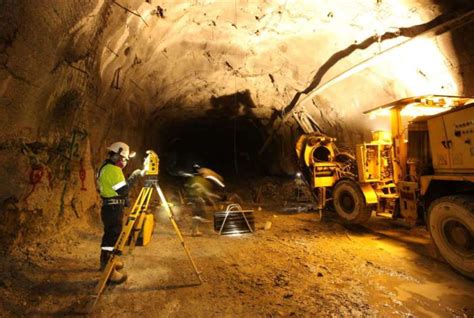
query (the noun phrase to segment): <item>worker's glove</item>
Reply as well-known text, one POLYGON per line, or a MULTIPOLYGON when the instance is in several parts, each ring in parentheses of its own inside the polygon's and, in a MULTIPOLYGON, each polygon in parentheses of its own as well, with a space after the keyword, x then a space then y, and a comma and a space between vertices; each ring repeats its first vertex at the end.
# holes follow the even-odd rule
POLYGON ((131 186, 135 183, 138 178, 138 177, 142 177, 144 176, 146 171, 145 170, 137 169, 136 170, 132 172, 132 173, 129 177, 127 181, 128 185, 131 186))
POLYGON ((146 172, 146 170, 137 169, 133 171, 130 177, 135 177, 133 178, 140 177, 144 177, 146 172))
POLYGON ((178 176, 183 177, 191 177, 195 176, 193 174, 182 171, 179 171, 177 172, 178 176))

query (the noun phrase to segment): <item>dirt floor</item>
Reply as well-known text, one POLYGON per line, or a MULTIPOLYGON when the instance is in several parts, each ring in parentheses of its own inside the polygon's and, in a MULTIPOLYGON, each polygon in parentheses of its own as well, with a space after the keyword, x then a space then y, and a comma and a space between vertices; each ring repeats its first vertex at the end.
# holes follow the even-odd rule
MULTIPOLYGON (((203 224, 203 237, 190 237, 190 215, 177 212, 185 240, 205 281, 201 286, 169 222, 163 214, 159 212, 153 241, 147 247, 137 247, 132 254, 124 257, 129 279, 124 285, 107 288, 91 317, 277 317, 281 316, 310 317, 331 316, 412 317, 474 317, 474 283, 453 272, 450 267, 434 258, 435 254, 428 234, 422 227, 408 230, 384 219, 375 218, 365 227, 344 226, 327 216, 320 222, 316 213, 291 213, 265 209, 261 211, 255 209, 257 231, 253 234, 234 236, 220 236, 213 232, 212 224, 203 224), (262 228, 269 222, 272 227, 267 230, 262 228)), ((93 233, 78 232, 79 238, 71 239, 68 245, 60 244, 53 248, 56 238, 52 237, 48 244, 27 247, 21 254, 0 260, 2 270, 0 277, 0 317, 74 316, 83 314, 99 277, 98 264, 98 246, 100 239, 100 227, 93 233)))

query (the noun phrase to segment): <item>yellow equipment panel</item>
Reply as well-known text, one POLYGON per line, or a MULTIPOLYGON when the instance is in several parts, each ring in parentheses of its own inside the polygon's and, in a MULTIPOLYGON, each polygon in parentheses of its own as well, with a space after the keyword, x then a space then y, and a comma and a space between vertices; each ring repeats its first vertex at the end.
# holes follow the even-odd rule
POLYGON ((147 155, 145 159, 144 166, 145 172, 146 170, 146 175, 158 175, 159 171, 159 160, 158 156, 154 151, 148 150, 146 153, 147 155))
POLYGON ((356 152, 356 156, 358 165, 359 182, 376 182, 380 181, 380 153, 378 144, 363 144, 357 145, 356 152))
POLYGON ((447 146, 442 146, 446 139, 446 131, 445 131, 443 118, 440 116, 436 117, 428 120, 429 137, 430 141, 430 146, 432 151, 432 155, 433 167, 435 170, 446 169, 450 169, 451 165, 450 164, 449 151, 447 146))
POLYGON ((337 168, 337 164, 328 162, 324 163, 316 163, 313 167, 313 188, 326 187, 331 187, 338 181, 340 177, 337 168))
POLYGON ((430 144, 432 151, 433 165, 436 172, 447 173, 472 173, 474 169, 474 104, 460 108, 456 108, 441 115, 428 119, 428 124, 430 140, 430 144))

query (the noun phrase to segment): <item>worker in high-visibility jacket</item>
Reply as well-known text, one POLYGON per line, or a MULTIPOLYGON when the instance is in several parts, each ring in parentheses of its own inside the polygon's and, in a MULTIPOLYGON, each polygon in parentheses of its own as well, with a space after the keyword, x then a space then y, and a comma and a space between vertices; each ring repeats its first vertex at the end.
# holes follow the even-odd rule
POLYGON ((213 184, 216 184, 223 188, 225 187, 223 177, 218 174, 214 171, 210 169, 201 167, 197 164, 193 164, 193 174, 181 174, 184 176, 189 177, 185 185, 185 191, 190 200, 193 204, 192 216, 192 236, 201 236, 202 234, 199 230, 199 224, 209 222, 206 218, 206 204, 209 204, 214 207, 216 206, 215 200, 221 199, 221 197, 213 192, 213 184))
MULTIPOLYGON (((100 266, 100 270, 104 269, 108 260, 114 251, 115 244, 122 230, 124 212, 124 208, 128 203, 128 194, 131 187, 139 176, 144 176, 144 170, 136 169, 127 180, 122 171, 125 167, 130 159, 135 156, 135 152, 131 152, 129 146, 122 142, 116 142, 107 147, 108 156, 98 171, 97 178, 98 190, 102 199, 101 216, 104 228, 104 232, 101 243, 100 266)), ((127 280, 127 274, 122 270, 124 266, 122 261, 118 260, 110 279, 111 282, 119 284, 127 280)))

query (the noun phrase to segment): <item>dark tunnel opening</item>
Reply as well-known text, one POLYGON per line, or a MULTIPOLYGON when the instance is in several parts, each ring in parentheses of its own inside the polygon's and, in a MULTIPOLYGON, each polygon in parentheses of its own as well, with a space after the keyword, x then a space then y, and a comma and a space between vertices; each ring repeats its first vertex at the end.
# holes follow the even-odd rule
POLYGON ((208 167, 231 179, 236 179, 259 176, 268 172, 264 164, 264 159, 266 155, 260 156, 258 152, 262 146, 266 136, 264 128, 260 122, 255 119, 246 116, 234 117, 219 117, 207 116, 170 124, 159 132, 158 140, 161 152, 160 163, 163 171, 172 176, 177 176, 181 172, 191 172, 193 164, 198 164, 203 167, 208 167))

